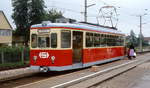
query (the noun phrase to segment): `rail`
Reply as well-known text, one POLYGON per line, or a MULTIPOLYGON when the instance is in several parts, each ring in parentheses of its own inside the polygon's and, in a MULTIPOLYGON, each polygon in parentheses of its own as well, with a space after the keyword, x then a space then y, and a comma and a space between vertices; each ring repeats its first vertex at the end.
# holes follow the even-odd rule
POLYGON ((52 88, 67 88, 65 87, 72 88, 87 88, 97 84, 98 83, 102 82, 117 75, 122 73, 128 70, 137 66, 138 65, 150 60, 150 59, 145 58, 147 59, 145 59, 143 56, 143 59, 139 59, 138 61, 138 59, 133 61, 131 61, 127 63, 122 64, 117 66, 106 69, 95 73, 87 76, 85 76, 81 78, 76 79, 65 83, 61 84, 51 87, 52 88))

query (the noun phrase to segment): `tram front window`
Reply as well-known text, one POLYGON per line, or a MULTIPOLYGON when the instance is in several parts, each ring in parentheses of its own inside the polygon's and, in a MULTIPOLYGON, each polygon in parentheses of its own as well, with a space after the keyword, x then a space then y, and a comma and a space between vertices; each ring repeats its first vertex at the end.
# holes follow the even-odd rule
POLYGON ((36 34, 32 34, 31 39, 31 46, 32 48, 36 48, 37 46, 37 35, 36 34))
POLYGON ((57 48, 57 34, 56 33, 52 33, 51 36, 51 48, 57 48))
POLYGON ((38 47, 41 48, 45 48, 50 46, 49 37, 38 37, 38 47))

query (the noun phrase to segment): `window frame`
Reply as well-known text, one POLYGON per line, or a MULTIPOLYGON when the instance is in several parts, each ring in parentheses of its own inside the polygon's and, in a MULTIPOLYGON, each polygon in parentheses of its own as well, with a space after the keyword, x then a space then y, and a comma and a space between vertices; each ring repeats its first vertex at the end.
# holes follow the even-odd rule
POLYGON ((47 48, 50 48, 51 42, 50 44, 50 39, 51 39, 49 35, 50 34, 45 34, 47 35, 37 35, 37 45, 38 43, 37 47, 40 48, 45 48, 43 49, 47 48), (46 42, 44 47, 39 47, 39 40, 40 36, 41 38, 45 38, 46 42), (47 47, 47 45, 47 38, 49 38, 49 42, 48 40, 49 44, 47 47))
POLYGON ((94 33, 86 32, 85 36, 86 34, 85 39, 85 46, 88 47, 94 47, 94 33), (89 41, 88 42, 88 40, 89 40, 89 41))
POLYGON ((53 31, 50 35, 50 48, 57 48, 58 46, 58 34, 57 33, 53 33, 53 31), (55 38, 56 36, 55 40, 56 39, 55 41, 57 42, 55 44, 57 45, 54 47, 52 47, 52 34, 56 34, 55 38))
POLYGON ((33 33, 34 34, 31 34, 31 43, 30 44, 31 48, 38 48, 38 35, 33 33), (32 37, 33 39, 32 35, 37 35, 36 36, 36 47, 31 46, 33 45, 32 42, 32 37))
MULTIPOLYGON (((61 35, 60 40, 60 48, 64 49, 67 48, 67 49, 72 47, 72 31, 70 30, 61 30, 60 33, 61 35), (71 34, 67 36, 71 37, 68 39, 70 40, 66 39, 68 40, 67 43, 68 41, 68 46, 67 47, 63 45, 64 43, 63 41, 67 42, 65 41, 67 40, 61 40, 65 37, 61 34, 64 33, 66 32, 67 34, 67 32, 71 34)), ((65 36, 66 38, 66 35, 65 36)), ((66 45, 67 44, 65 44, 65 45, 66 45)))

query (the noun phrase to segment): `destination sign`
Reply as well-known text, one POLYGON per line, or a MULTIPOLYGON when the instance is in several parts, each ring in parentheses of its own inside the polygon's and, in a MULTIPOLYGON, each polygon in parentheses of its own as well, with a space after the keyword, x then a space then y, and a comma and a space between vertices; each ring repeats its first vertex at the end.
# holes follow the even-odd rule
POLYGON ((49 33, 50 31, 50 29, 39 29, 38 32, 41 33, 49 33))

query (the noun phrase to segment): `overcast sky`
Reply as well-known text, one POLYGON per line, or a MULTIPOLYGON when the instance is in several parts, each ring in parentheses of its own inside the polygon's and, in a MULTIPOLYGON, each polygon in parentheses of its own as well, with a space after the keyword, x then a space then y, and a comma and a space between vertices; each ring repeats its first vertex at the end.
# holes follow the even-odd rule
MULTIPOLYGON (((117 13, 119 14, 118 19, 119 17, 119 20, 117 28, 123 32, 127 34, 129 34, 131 29, 138 35, 139 33, 139 23, 140 23, 138 15, 142 15, 145 13, 147 13, 148 14, 142 17, 143 25, 142 30, 143 28, 143 35, 147 37, 150 37, 150 4, 149 6, 150 1, 148 0, 86 0, 88 1, 88 5, 92 4, 96 4, 96 5, 89 8, 88 9, 88 22, 98 23, 95 16, 97 16, 99 12, 99 9, 104 6, 108 5, 115 6, 117 9, 117 13), (148 9, 146 12, 145 9, 148 9)), ((79 21, 83 21, 83 14, 80 13, 84 11, 84 0, 44 0, 47 7, 46 10, 48 10, 52 8, 56 8, 58 10, 62 11, 65 17, 70 18, 71 18, 75 19, 79 21)), ((0 3, 0 10, 3 10, 9 21, 13 26, 14 27, 13 21, 11 17, 12 11, 13 8, 11 4, 11 0, 1 0, 0 3)))

